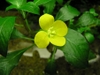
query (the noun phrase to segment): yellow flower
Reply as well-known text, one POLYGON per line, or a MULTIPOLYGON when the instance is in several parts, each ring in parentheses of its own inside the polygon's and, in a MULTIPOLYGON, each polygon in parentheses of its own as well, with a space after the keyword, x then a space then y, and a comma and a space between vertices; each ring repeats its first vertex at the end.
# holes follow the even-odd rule
POLYGON ((54 21, 54 17, 52 15, 48 14, 46 14, 42 15, 39 19, 39 24, 42 30, 39 31, 35 36, 34 40, 35 44, 39 47, 37 48, 46 48, 49 44, 50 43, 56 46, 61 46, 65 45, 66 41, 65 37, 63 37, 67 34, 68 30, 68 27, 67 26, 63 21, 59 20, 54 21))

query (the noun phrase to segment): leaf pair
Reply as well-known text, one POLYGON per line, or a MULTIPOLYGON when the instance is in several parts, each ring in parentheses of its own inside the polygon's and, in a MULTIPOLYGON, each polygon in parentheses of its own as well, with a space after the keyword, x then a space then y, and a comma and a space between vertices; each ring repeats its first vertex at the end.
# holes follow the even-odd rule
POLYGON ((0 74, 3 75, 9 75, 12 69, 16 66, 19 61, 20 58, 25 51, 32 47, 32 46, 25 48, 21 50, 15 51, 10 53, 6 53, 8 52, 8 43, 11 38, 17 38, 20 37, 21 38, 25 35, 23 35, 15 29, 14 30, 15 17, 3 17, 5 18, 0 17, 0 54, 3 56, 0 56, 0 74))
POLYGON ((8 0, 6 1, 12 4, 6 8, 6 10, 15 9, 28 12, 35 14, 39 14, 39 8, 36 4, 32 2, 28 2, 25 0, 8 0))
POLYGON ((23 38, 24 36, 24 35, 20 33, 17 29, 14 28, 15 21, 15 17, 6 17, 2 18, 1 16, 0 21, 0 53, 1 55, 6 57, 8 49, 9 40, 12 39, 19 38, 23 38))
POLYGON ((39 5, 42 5, 52 0, 36 0, 28 2, 26 1, 28 0, 5 0, 11 4, 11 5, 6 8, 6 10, 15 9, 28 12, 31 13, 40 15, 39 14, 40 12, 39 5))

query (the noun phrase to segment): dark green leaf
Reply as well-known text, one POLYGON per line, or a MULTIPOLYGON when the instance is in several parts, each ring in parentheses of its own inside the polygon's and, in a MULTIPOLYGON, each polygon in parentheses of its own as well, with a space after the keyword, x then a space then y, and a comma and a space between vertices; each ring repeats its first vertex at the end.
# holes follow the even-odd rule
POLYGON ((100 34, 96 37, 100 39, 100 34))
POLYGON ((53 11, 55 7, 55 2, 57 1, 54 0, 52 0, 50 1, 44 5, 43 4, 44 8, 45 8, 43 12, 46 13, 47 13, 51 14, 53 11))
POLYGON ((16 6, 18 8, 22 7, 20 6, 26 3, 26 0, 5 0, 10 3, 11 3, 11 4, 16 6))
POLYGON ((61 20, 66 21, 71 19, 79 15, 80 13, 77 9, 69 5, 66 5, 60 9, 56 16, 56 21, 57 19, 61 20))
POLYGON ((12 34, 11 35, 11 39, 21 38, 25 37, 23 34, 16 29, 14 27, 12 34))
POLYGON ((57 69, 56 68, 56 64, 55 59, 49 59, 45 69, 45 73, 47 73, 51 75, 55 75, 57 69))
POLYGON ((95 24, 99 26, 100 26, 100 19, 96 19, 96 23, 95 24))
POLYGON ((55 0, 60 4, 64 3, 63 2, 63 0, 55 0))
POLYGON ((81 34, 74 30, 70 29, 69 30, 67 36, 66 34, 66 39, 67 41, 65 45, 66 46, 64 46, 60 49, 63 51, 66 61, 67 61, 74 66, 80 68, 84 68, 88 66, 88 59, 89 47, 87 42, 85 38, 83 38, 85 37, 81 35, 81 34))
POLYGON ((96 58, 96 54, 92 52, 94 51, 90 50, 89 49, 89 53, 88 60, 90 60, 94 58, 96 58))
POLYGON ((92 14, 88 12, 86 12, 82 14, 78 21, 77 25, 82 26, 86 26, 95 24, 97 20, 95 16, 92 14))
POLYGON ((33 46, 30 46, 30 47, 20 50, 19 50, 9 53, 8 54, 6 58, 4 57, 0 57, 0 74, 3 75, 10 75, 10 73, 13 69, 16 65, 17 66, 18 63, 20 58, 21 58, 22 54, 27 50, 33 46))
POLYGON ((35 14, 39 14, 40 11, 39 8, 35 3, 31 2, 27 2, 27 3, 23 5, 20 9, 21 10, 35 14))
POLYGON ((4 56, 8 55, 7 54, 8 47, 8 43, 10 39, 11 34, 13 30, 15 21, 15 17, 6 17, 4 18, 0 18, 0 54, 4 56))
POLYGON ((34 0, 34 3, 37 5, 41 5, 46 3, 52 0, 34 0))

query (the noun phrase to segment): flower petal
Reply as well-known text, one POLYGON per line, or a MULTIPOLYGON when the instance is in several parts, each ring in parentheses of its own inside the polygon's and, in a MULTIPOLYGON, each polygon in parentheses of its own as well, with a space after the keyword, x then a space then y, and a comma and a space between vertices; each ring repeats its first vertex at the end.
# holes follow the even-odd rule
POLYGON ((66 42, 66 39, 63 37, 54 36, 54 37, 49 38, 49 40, 53 45, 60 46, 64 46, 66 42))
POLYGON ((67 26, 64 22, 60 20, 57 20, 53 23, 53 27, 56 33, 56 35, 61 36, 65 36, 66 35, 68 31, 68 27, 67 26))
POLYGON ((42 15, 39 19, 39 23, 40 27, 44 30, 48 30, 52 25, 54 21, 54 17, 52 15, 48 14, 46 14, 42 15))
POLYGON ((45 48, 49 45, 49 41, 48 34, 47 33, 43 31, 39 31, 35 36, 34 40, 35 44, 39 47, 37 48, 45 48))

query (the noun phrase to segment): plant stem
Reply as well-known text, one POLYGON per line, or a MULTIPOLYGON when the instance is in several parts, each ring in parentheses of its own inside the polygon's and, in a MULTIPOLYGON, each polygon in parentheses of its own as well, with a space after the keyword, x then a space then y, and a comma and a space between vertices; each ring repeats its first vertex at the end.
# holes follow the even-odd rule
POLYGON ((34 41, 34 39, 26 37, 23 37, 23 39, 34 41))
POLYGON ((55 54, 57 50, 57 48, 58 47, 54 46, 53 51, 51 55, 51 60, 55 58, 55 54))
POLYGON ((26 28, 28 29, 29 33, 31 32, 31 28, 30 27, 28 21, 26 17, 26 15, 24 11, 22 11, 22 15, 24 19, 26 24, 26 28))
POLYGON ((96 27, 98 25, 94 24, 87 27, 90 27, 88 28, 96 27))
POLYGON ((15 23, 15 26, 23 27, 25 25, 15 23))
POLYGON ((55 45, 53 48, 53 52, 51 52, 51 56, 48 60, 47 67, 46 65, 44 72, 46 73, 44 74, 52 75, 56 75, 57 71, 57 69, 55 59, 55 54, 57 50, 57 47, 55 45))

